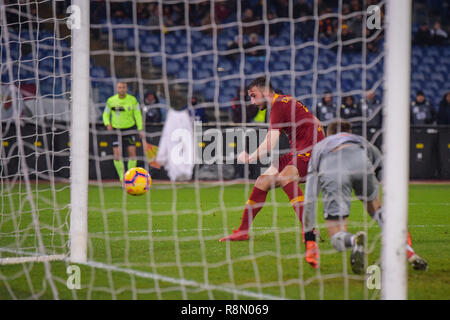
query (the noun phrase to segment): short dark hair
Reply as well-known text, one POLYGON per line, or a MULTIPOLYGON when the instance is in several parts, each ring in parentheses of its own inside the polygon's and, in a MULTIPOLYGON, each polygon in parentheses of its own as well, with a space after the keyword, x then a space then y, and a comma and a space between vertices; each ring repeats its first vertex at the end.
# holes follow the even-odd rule
POLYGON ((327 128, 327 135, 333 135, 337 133, 344 132, 351 133, 352 131, 352 126, 350 122, 342 120, 337 120, 339 121, 335 121, 329 124, 327 128))
POLYGON ((273 89, 272 85, 268 79, 265 78, 267 77, 262 76, 255 79, 247 86, 247 90, 249 90, 254 87, 264 88, 268 87, 272 92, 273 90, 273 89))

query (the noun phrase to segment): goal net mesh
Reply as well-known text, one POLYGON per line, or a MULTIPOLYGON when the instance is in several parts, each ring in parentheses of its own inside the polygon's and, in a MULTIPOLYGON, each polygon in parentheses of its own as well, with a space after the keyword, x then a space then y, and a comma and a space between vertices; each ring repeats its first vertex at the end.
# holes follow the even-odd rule
MULTIPOLYGON (((138 166, 146 168, 153 178, 153 186, 144 196, 132 197, 124 192, 113 163, 112 136, 103 125, 102 116, 107 99, 116 94, 117 82, 125 82, 131 95, 137 98, 142 112, 147 143, 158 146, 173 113, 186 113, 201 126, 202 143, 194 146, 205 152, 208 148, 207 133, 245 128, 261 140, 268 129, 268 114, 249 115, 249 98, 240 93, 250 81, 260 76, 268 77, 276 91, 297 98, 327 126, 334 119, 348 119, 355 131, 381 148, 381 106, 384 56, 383 29, 384 2, 370 1, 113 1, 92 1, 90 8, 90 72, 91 82, 88 227, 88 262, 73 269, 69 249, 70 211, 70 177, 79 173, 70 171, 71 35, 67 26, 69 1, 1 1, 1 59, 0 232, 0 299, 54 298, 107 299, 366 299, 379 297, 379 290, 367 289, 365 275, 353 275, 348 262, 349 252, 337 253, 330 244, 323 218, 320 198, 317 212, 321 268, 315 270, 304 261, 305 253, 300 224, 285 193, 279 188, 269 191, 265 205, 250 228, 250 241, 218 242, 240 224, 244 207, 256 179, 270 165, 262 164, 239 165, 236 161, 236 141, 222 141, 235 153, 213 155, 219 162, 192 164, 191 175, 178 177, 168 165, 160 169, 150 167, 140 140, 137 144, 138 166), (381 10, 381 28, 367 28, 368 5, 378 5, 381 10)), ((361 202, 353 196, 349 231, 364 230, 368 235, 366 261, 368 265, 380 263, 380 228, 367 215, 361 202)), ((129 157, 125 147, 123 157, 126 170, 129 157)), ((289 147, 281 138, 280 152, 289 147)))

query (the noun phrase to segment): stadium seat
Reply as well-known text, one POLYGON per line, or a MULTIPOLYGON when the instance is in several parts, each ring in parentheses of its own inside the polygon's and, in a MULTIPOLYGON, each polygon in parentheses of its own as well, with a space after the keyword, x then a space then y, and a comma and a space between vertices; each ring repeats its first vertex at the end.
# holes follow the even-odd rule
POLYGON ((295 94, 297 97, 306 96, 304 95, 309 95, 311 94, 311 90, 307 89, 309 88, 303 87, 296 87, 295 90, 295 94))
POLYGON ((193 92, 196 93, 200 93, 204 90, 206 86, 205 82, 201 82, 198 81, 194 82, 193 87, 193 92))
POLYGON ((48 72, 53 73, 55 69, 55 60, 53 57, 49 57, 47 58, 41 59, 38 64, 38 68, 48 72))
POLYGON ((147 44, 152 44, 158 47, 159 48, 161 44, 161 39, 159 34, 151 33, 149 34, 147 34, 144 38, 143 36, 144 40, 143 42, 147 44))
POLYGON ((179 69, 175 76, 176 76, 177 79, 188 79, 189 75, 187 70, 185 69, 179 69))
POLYGON ((142 18, 138 18, 137 20, 137 24, 141 26, 149 26, 150 22, 150 19, 142 18))
POLYGON ((269 63, 269 70, 270 72, 283 71, 290 70, 290 66, 289 62, 283 61, 277 61, 279 62, 269 63))
POLYGON ((423 57, 420 61, 422 62, 420 63, 426 64, 431 66, 435 64, 436 62, 435 58, 434 58, 431 56, 427 56, 423 57))
POLYGON ((343 70, 341 73, 341 80, 344 81, 353 81, 355 79, 354 74, 351 70, 343 70))
POLYGON ((193 70, 193 79, 196 80, 205 79, 213 76, 213 70, 211 69, 201 69, 197 70, 193 70))
POLYGON ((212 50, 213 48, 213 41, 211 37, 207 35, 204 35, 201 41, 202 44, 205 48, 205 50, 212 50))
POLYGON ((450 68, 450 64, 445 64, 437 63, 437 64, 433 66, 434 72, 437 72, 443 74, 449 74, 450 68))
POLYGON ((166 68, 167 73, 173 75, 177 73, 180 67, 179 66, 179 62, 174 59, 167 59, 166 68))
POLYGON ((308 56, 304 56, 306 57, 296 57, 295 66, 295 70, 298 71, 302 71, 311 70, 312 68, 312 58, 308 56))
POLYGON ((160 56, 155 56, 151 58, 152 63, 154 66, 158 66, 157 67, 162 65, 162 57, 160 56))
POLYGON ((106 69, 105 69, 102 67, 94 67, 90 68, 90 73, 91 77, 96 78, 105 78, 107 75, 106 69))
POLYGON ((237 88, 235 87, 227 86, 220 90, 219 97, 219 103, 230 104, 230 103, 232 99, 236 94, 237 88))
POLYGON ((430 77, 432 81, 440 83, 444 83, 446 82, 448 78, 448 74, 446 75, 442 74, 438 72, 433 72, 430 77))
POLYGON ((270 45, 275 47, 284 46, 288 46, 290 45, 290 41, 289 37, 276 37, 270 40, 270 45))
POLYGON ((129 38, 134 36, 134 30, 131 28, 113 28, 112 33, 113 31, 113 40, 116 41, 125 41, 129 38))
POLYGON ((154 45, 149 43, 140 43, 140 51, 144 53, 149 53, 156 52, 158 49, 159 48, 154 45))
POLYGON ((234 73, 234 67, 233 63, 226 59, 221 59, 218 64, 219 71, 221 72, 221 75, 226 75, 234 73))
POLYGON ((213 101, 215 96, 215 83, 213 82, 208 82, 205 86, 205 87, 203 91, 203 95, 206 101, 213 101))

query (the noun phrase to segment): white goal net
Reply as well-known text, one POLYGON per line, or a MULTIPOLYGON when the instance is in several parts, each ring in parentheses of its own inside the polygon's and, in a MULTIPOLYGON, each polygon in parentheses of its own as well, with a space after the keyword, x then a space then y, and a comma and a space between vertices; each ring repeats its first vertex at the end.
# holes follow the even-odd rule
MULTIPOLYGON (((285 193, 279 188, 269 191, 264 207, 250 227, 250 241, 218 242, 240 224, 245 205, 256 180, 270 164, 236 164, 238 140, 213 140, 227 133, 245 129, 248 139, 261 143, 268 128, 270 115, 251 108, 245 87, 259 76, 268 77, 276 92, 296 97, 326 126, 336 119, 346 119, 352 123, 354 132, 381 148, 384 63, 384 1, 152 1, 90 1, 90 13, 80 12, 90 17, 90 76, 87 237, 86 263, 74 263, 70 258, 71 200, 71 179, 85 173, 71 171, 71 151, 72 99, 72 75, 77 65, 70 66, 75 53, 69 26, 71 1, 3 1, 1 5, 1 49, 0 242, 0 299, 367 299, 380 298, 380 290, 367 285, 367 274, 353 274, 348 262, 350 252, 336 252, 330 243, 321 211, 323 207, 319 198, 318 223, 320 255, 320 269, 314 269, 305 262, 305 247, 300 224, 285 193), (200 135, 202 141, 194 140, 194 148, 204 153, 214 148, 213 161, 178 165, 168 159, 160 170, 150 166, 140 138, 136 145, 137 166, 146 168, 154 180, 150 190, 140 198, 127 195, 120 183, 113 151, 114 136, 106 129, 102 117, 108 98, 116 94, 119 82, 127 84, 127 93, 137 98, 142 116, 146 143, 160 147, 158 157, 163 160, 161 141, 181 127, 200 135), (191 121, 183 127, 186 114, 191 121)), ((380 266, 381 233, 379 226, 367 214, 362 203, 353 196, 348 230, 364 230, 368 236, 364 258, 367 265, 380 266)), ((133 160, 125 146, 120 157, 126 172, 133 160)), ((283 136, 279 148, 282 154, 289 146, 283 136)), ((249 142, 250 153, 256 148, 249 142)))

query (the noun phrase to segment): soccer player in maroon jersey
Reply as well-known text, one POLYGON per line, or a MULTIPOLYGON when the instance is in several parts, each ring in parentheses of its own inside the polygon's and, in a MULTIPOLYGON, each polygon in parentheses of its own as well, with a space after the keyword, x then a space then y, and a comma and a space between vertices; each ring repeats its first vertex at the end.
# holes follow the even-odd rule
POLYGON ((303 194, 298 184, 306 179, 308 163, 314 144, 325 138, 321 122, 299 101, 288 95, 280 95, 275 93, 269 81, 266 81, 265 77, 259 77, 251 82, 248 87, 248 92, 252 103, 262 110, 270 105, 270 126, 265 139, 255 151, 250 155, 245 151, 238 155, 238 162, 245 163, 250 163, 265 155, 275 147, 282 132, 286 134, 290 141, 291 152, 280 156, 277 163, 273 164, 261 175, 257 179, 243 213, 241 224, 237 230, 233 230, 232 234, 221 239, 218 241, 225 241, 248 240, 249 229, 254 218, 264 205, 268 191, 273 187, 282 187, 292 205, 298 219, 302 223, 303 201, 303 194))

